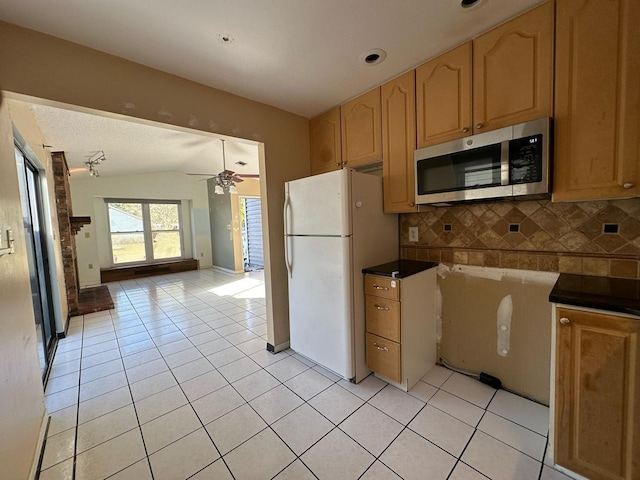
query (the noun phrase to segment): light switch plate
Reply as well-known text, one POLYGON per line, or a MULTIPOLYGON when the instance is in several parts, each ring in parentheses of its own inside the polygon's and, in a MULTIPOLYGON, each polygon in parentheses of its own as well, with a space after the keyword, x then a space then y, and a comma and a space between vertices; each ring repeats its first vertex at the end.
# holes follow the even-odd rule
POLYGON ((409 235, 409 242, 418 242, 419 238, 419 232, 418 227, 409 227, 408 231, 409 235))

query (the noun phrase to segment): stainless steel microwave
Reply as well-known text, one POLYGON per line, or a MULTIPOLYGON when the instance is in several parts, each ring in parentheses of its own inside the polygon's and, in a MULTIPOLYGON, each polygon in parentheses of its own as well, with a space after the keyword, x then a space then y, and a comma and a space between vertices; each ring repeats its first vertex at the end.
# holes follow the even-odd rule
POLYGON ((547 196, 550 192, 551 118, 544 118, 463 138, 442 144, 426 147, 415 151, 416 204, 434 204, 506 197, 529 196, 537 198, 547 196))

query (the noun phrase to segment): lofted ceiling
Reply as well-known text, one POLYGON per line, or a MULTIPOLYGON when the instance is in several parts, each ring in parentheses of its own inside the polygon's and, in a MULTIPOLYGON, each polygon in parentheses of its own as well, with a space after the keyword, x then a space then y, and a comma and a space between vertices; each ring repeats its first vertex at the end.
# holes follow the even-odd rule
POLYGON ((462 8, 458 0, 132 0, 87 1, 75 0, 0 0, 0 19, 87 46, 310 118, 388 80, 438 54, 541 2, 541 0, 480 0, 470 8, 462 8), (386 60, 376 65, 367 65, 360 58, 370 49, 383 49, 387 54, 386 60))
POLYGON ((239 139, 225 139, 224 158, 222 152, 222 142, 219 136, 188 132, 47 106, 29 104, 51 151, 64 151, 72 177, 89 176, 85 163, 90 158, 96 158, 102 150, 108 159, 97 167, 101 176, 112 176, 171 171, 190 173, 217 174, 226 168, 242 174, 259 174, 258 145, 239 139), (247 165, 238 165, 239 160, 247 165))

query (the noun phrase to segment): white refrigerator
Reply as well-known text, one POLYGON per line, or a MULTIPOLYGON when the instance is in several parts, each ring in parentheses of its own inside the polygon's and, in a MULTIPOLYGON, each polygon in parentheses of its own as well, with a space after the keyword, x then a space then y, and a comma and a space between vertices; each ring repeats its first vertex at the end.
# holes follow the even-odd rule
POLYGON ((383 214, 382 177, 343 169, 285 183, 284 223, 285 235, 285 258, 288 275, 290 334, 290 346, 296 352, 347 379, 358 382, 370 373, 366 367, 365 350, 365 314, 364 285, 362 269, 399 259, 397 214, 383 214))

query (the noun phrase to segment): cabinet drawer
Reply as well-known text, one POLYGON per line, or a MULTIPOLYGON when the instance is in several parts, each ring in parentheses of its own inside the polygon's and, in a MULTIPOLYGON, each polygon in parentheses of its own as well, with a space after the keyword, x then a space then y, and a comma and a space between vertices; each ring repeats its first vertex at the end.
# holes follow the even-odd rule
POLYGON ((372 275, 365 275, 365 294, 395 300, 400 300, 400 280, 391 278, 372 275))
POLYGON ((386 299, 374 296, 366 295, 366 331, 385 338, 400 343, 400 303, 396 301, 386 299))
POLYGON ((401 365, 400 344, 369 333, 366 333, 366 353, 367 367, 371 370, 395 382, 401 383, 401 365))

